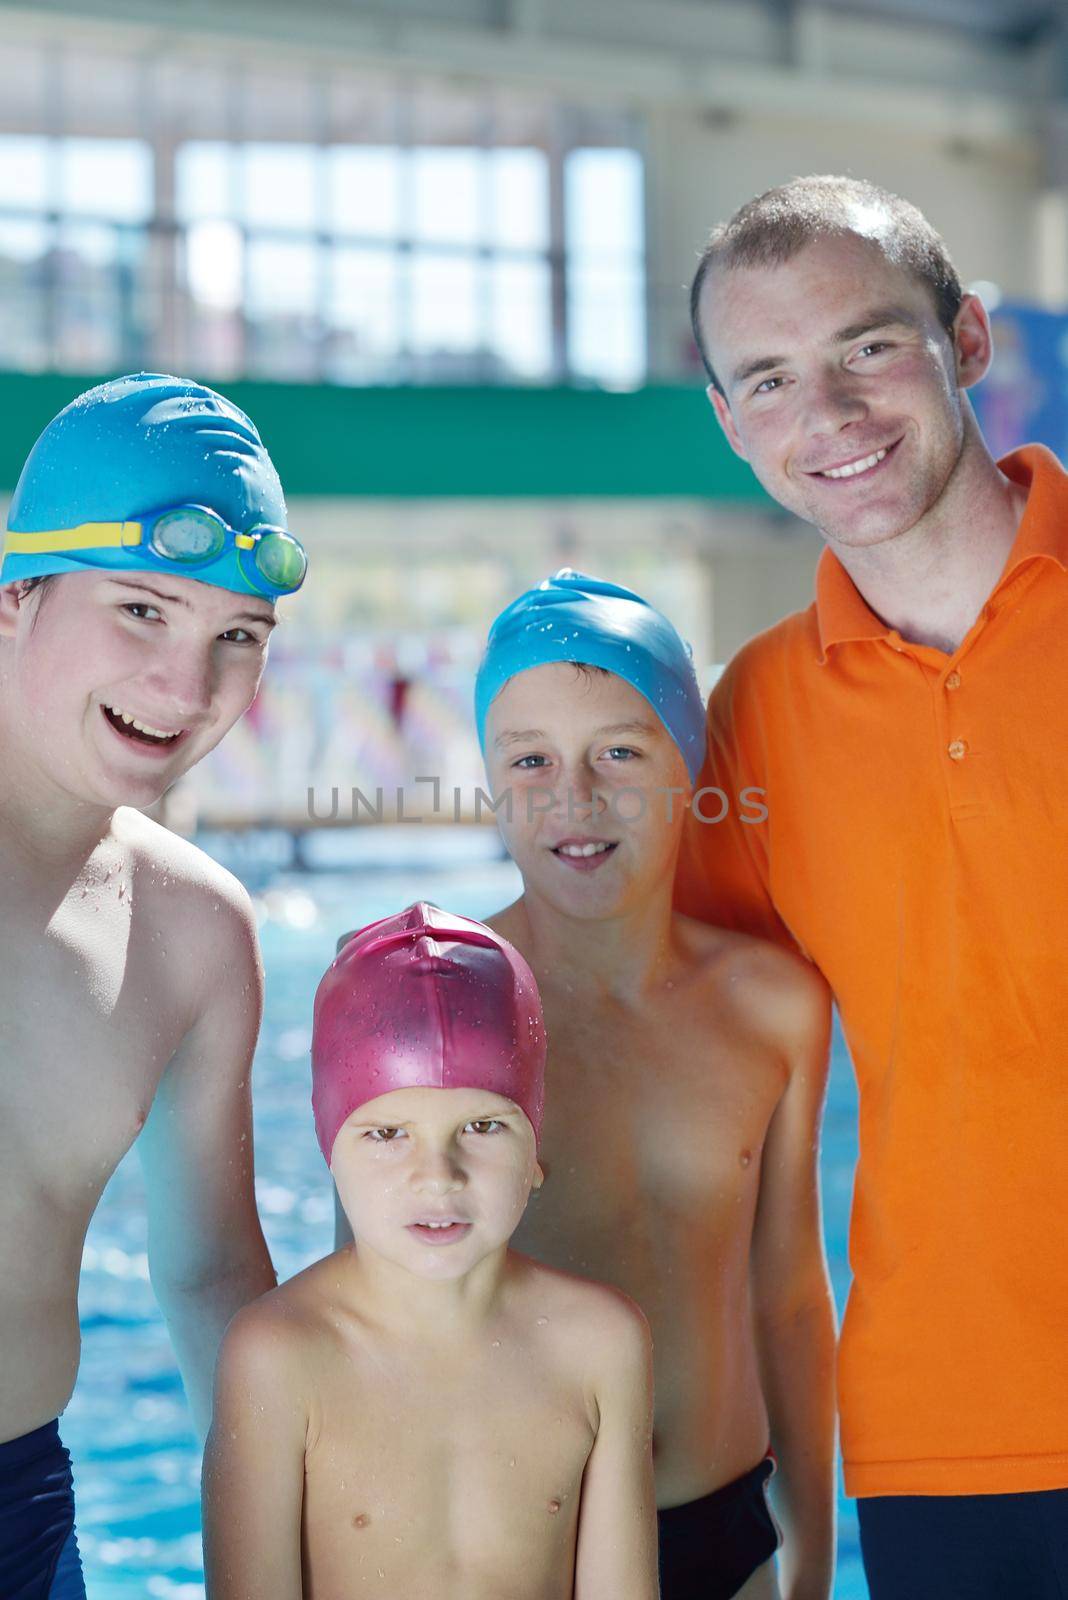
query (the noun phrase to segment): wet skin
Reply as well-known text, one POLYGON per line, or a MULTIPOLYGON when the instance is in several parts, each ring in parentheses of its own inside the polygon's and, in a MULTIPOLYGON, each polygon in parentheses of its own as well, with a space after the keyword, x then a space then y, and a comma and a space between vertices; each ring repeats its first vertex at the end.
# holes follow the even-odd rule
POLYGON ((208 1587, 212 1600, 245 1600, 269 1591, 277 1600, 369 1594, 430 1595, 441 1600, 554 1600, 573 1591, 579 1600, 652 1600, 656 1592, 647 1328, 635 1309, 609 1291, 548 1270, 505 1248, 533 1181, 540 1181, 531 1127, 513 1102, 478 1089, 412 1089, 388 1092, 357 1110, 339 1132, 331 1168, 358 1241, 298 1276, 236 1318, 223 1346, 204 1492, 208 1587), (423 1231, 432 1219, 463 1223, 461 1233, 435 1243, 423 1231))
POLYGON ((71 574, 20 601, 0 590, 0 735, 5 757, 0 789, 0 1217, 0 1439, 16 1437, 58 1415, 71 1395, 79 1358, 77 1287, 85 1231, 107 1180, 143 1126, 153 1278, 172 1325, 195 1406, 206 1401, 216 1326, 207 1307, 213 1275, 232 1273, 234 1293, 268 1287, 271 1271, 252 1202, 247 1072, 260 1009, 261 970, 246 896, 233 879, 191 846, 120 802, 148 805, 221 738, 250 700, 261 673, 273 608, 179 579, 137 579, 71 574), (103 707, 116 707, 175 740, 150 743, 103 707), (199 1330, 180 1308, 200 1307, 199 1330))
POLYGON ((814 1197, 814 1142, 826 1056, 826 994, 806 966, 767 945, 671 915, 670 895, 682 808, 667 822, 663 792, 687 783, 681 756, 642 696, 620 679, 560 666, 533 668, 510 681, 490 709, 486 760, 495 795, 514 787, 513 820, 500 826, 524 879, 524 898, 490 921, 531 960, 542 996, 550 1045, 542 1152, 546 1181, 515 1236, 518 1244, 542 1261, 616 1285, 643 1307, 653 1332, 656 1408, 654 1451, 659 1505, 679 1505, 733 1480, 763 1456, 770 1431, 752 1328, 775 1283, 831 1330, 814 1197), (562 858, 561 841, 597 839, 613 843, 592 876, 562 858), (536 812, 522 802, 526 783, 554 792, 554 809, 536 812), (611 804, 623 785, 648 797, 643 820, 620 821, 639 801, 611 804))

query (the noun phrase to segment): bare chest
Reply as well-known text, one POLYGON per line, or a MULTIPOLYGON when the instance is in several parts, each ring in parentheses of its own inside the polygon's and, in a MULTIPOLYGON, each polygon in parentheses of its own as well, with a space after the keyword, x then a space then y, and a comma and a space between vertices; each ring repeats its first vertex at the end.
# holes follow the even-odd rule
POLYGON ((550 1046, 541 1155, 548 1179, 538 1206, 555 1194, 555 1203, 592 1222, 615 1226, 645 1217, 668 1218, 673 1214, 708 1215, 739 1202, 757 1180, 764 1137, 784 1084, 782 1062, 756 1039, 666 1006, 655 1016, 617 1025, 614 1018, 582 1017, 558 1006, 548 1020, 550 1046))
POLYGON ((74 888, 46 917, 38 906, 4 903, 0 945, 0 1140, 5 1168, 20 1168, 22 1177, 57 1189, 101 1186, 140 1129, 162 1073, 188 1025, 181 983, 169 977, 161 908, 148 894, 137 894, 128 875, 117 874, 102 884, 74 888))
POLYGON ((577 1390, 523 1349, 505 1349, 503 1342, 486 1351, 486 1360, 464 1370, 414 1371, 393 1367, 359 1383, 358 1406, 340 1385, 324 1398, 322 1426, 306 1461, 304 1529, 312 1592, 332 1593, 328 1575, 356 1572, 376 1581, 376 1591, 409 1592, 404 1585, 430 1584, 426 1592, 449 1594, 454 1580, 464 1594, 541 1594, 547 1574, 568 1568, 573 1549, 582 1476, 593 1442, 592 1428, 577 1390))

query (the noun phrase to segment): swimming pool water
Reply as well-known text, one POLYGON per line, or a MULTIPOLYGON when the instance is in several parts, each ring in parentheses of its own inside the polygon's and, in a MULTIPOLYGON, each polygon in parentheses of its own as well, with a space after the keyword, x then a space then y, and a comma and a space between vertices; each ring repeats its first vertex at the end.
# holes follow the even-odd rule
MULTIPOLYGON (((170 1346, 148 1282, 143 1186, 136 1152, 130 1152, 109 1185, 86 1240, 80 1301, 83 1342, 81 1375, 61 1427, 74 1460, 79 1534, 90 1600, 203 1600, 199 1507, 199 1460, 170 1346)), ((474 917, 487 916, 517 892, 516 870, 500 858, 492 835, 477 840, 467 830, 424 829, 416 842, 407 829, 372 829, 355 854, 360 866, 295 872, 272 864, 287 853, 284 840, 248 845, 206 841, 244 878, 257 900, 267 980, 265 1017, 253 1074, 258 1204, 279 1278, 286 1278, 332 1248, 333 1214, 331 1186, 314 1138, 309 1102, 311 1001, 318 979, 332 957, 338 934, 424 897, 474 917)), ((846 1230, 855 1154, 855 1090, 845 1050, 836 1038, 823 1144, 824 1219, 839 1311, 848 1282, 846 1230)), ((866 1600, 852 1505, 842 1499, 836 1600, 866 1600)), ((311 859, 343 861, 345 844, 324 836, 311 859)))

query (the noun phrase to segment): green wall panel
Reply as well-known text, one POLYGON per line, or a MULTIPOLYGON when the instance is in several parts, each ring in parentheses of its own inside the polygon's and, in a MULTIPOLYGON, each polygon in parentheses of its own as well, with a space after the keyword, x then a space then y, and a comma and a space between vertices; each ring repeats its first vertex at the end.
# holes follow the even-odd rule
MULTIPOLYGON (((289 494, 385 497, 450 497, 687 496, 736 501, 762 501, 765 497, 746 466, 730 453, 700 387, 650 387, 627 395, 568 389, 523 389, 458 387, 360 388, 233 382, 224 390, 256 420, 289 494)), ((0 373, 0 489, 10 491, 37 433, 58 410, 94 380, 82 375, 0 373)))

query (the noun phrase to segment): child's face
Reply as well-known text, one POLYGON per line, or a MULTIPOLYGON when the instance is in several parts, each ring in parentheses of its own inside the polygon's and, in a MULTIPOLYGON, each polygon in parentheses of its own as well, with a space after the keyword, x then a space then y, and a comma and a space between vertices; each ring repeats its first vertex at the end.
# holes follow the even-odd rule
POLYGON ((331 1170, 357 1244, 423 1278, 452 1281, 467 1274, 488 1255, 505 1245, 523 1214, 532 1186, 540 1186, 543 1177, 536 1158, 535 1135, 526 1115, 512 1101, 494 1093, 464 1088, 416 1088, 392 1090, 359 1107, 340 1128, 332 1151, 331 1170))
POLYGON ((111 806, 149 804, 214 747, 250 705, 259 684, 275 614, 273 603, 166 573, 111 574, 93 571, 63 575, 17 601, 10 591, 0 591, 0 633, 10 641, 4 694, 11 696, 6 721, 32 759, 55 783, 79 799, 111 806), (152 738, 124 721, 127 716, 170 739, 152 738))
POLYGON ((498 827, 529 891, 534 890, 562 913, 583 917, 613 916, 641 903, 656 886, 672 879, 691 784, 681 753, 645 697, 620 677, 562 663, 534 667, 510 679, 492 703, 486 723, 486 766, 495 801, 508 789, 512 798, 497 810, 498 827))

